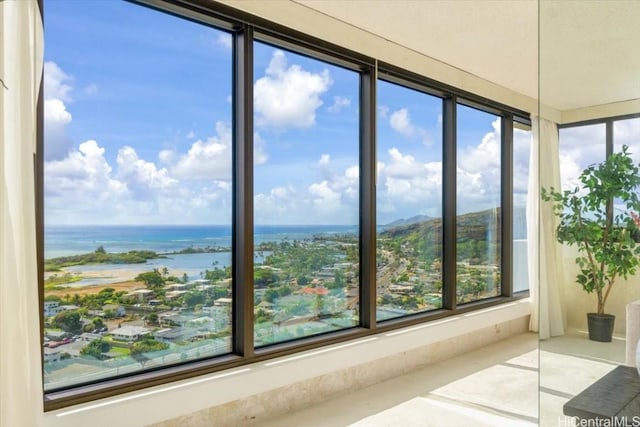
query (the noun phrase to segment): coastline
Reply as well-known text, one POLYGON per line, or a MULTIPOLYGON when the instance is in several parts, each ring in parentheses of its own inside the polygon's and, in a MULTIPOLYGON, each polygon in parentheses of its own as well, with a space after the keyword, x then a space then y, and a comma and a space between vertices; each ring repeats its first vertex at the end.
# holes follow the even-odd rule
MULTIPOLYGON (((45 274, 45 279, 56 274, 61 275, 68 273, 74 276, 82 276, 84 280, 99 280, 101 283, 89 284, 84 284, 81 282, 74 282, 66 284, 60 284, 59 287, 63 287, 63 289, 53 289, 44 291, 46 295, 63 296, 67 294, 74 293, 81 295, 96 294, 106 288, 113 288, 116 292, 123 291, 132 291, 136 289, 146 289, 144 283, 133 280, 139 274, 149 271, 148 266, 133 267, 133 264, 130 268, 111 270, 107 269, 99 270, 83 270, 79 271, 75 269, 71 271, 65 268, 60 272, 50 272, 45 274)), ((184 273, 176 271, 175 274, 180 276, 184 273)))
POLYGON ((129 281, 125 281, 106 284, 101 284, 73 287, 69 286, 62 289, 48 290, 44 293, 48 296, 54 296, 63 297, 69 294, 77 294, 82 296, 86 295, 95 294, 106 288, 113 288, 116 292, 125 291, 129 292, 138 289, 147 289, 141 282, 131 280, 129 281))

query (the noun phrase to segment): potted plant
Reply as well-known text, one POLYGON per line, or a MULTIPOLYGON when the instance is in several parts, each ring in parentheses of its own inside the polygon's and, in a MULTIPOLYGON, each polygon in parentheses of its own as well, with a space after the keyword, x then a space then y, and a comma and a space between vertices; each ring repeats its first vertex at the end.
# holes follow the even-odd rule
POLYGON ((542 199, 553 203, 554 214, 560 219, 556 231, 556 238, 561 243, 576 246, 578 251, 576 262, 579 268, 576 280, 587 293, 595 293, 597 300, 597 312, 587 314, 590 340, 611 342, 615 317, 605 312, 605 305, 617 279, 635 274, 640 263, 640 246, 634 238, 638 233, 637 214, 640 210, 640 201, 637 191, 640 186, 639 165, 634 165, 627 146, 623 146, 622 151, 612 154, 603 162, 589 166, 580 174, 581 187, 560 192, 552 188, 548 190, 542 188, 542 199))

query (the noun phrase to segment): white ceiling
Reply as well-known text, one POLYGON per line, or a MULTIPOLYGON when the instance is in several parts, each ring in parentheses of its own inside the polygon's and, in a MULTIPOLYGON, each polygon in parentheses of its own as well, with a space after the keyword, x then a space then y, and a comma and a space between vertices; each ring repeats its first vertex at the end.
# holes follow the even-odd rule
POLYGON ((640 99, 640 2, 634 1, 565 1, 561 2, 545 1, 541 3, 540 16, 540 95, 543 102, 560 110, 576 109, 588 106, 640 99))
POLYGON ((531 97, 537 98, 538 87, 537 68, 537 3, 533 1, 504 1, 500 0, 470 1, 434 0, 430 1, 394 0, 363 1, 359 0, 295 0, 296 2, 425 55, 506 87, 531 97))
POLYGON ((640 99, 640 1, 631 0, 609 1, 517 1, 487 0, 483 1, 425 0, 293 0, 313 12, 326 15, 442 62, 530 97, 538 98, 538 82, 541 102, 560 111, 569 110, 636 99, 640 99))

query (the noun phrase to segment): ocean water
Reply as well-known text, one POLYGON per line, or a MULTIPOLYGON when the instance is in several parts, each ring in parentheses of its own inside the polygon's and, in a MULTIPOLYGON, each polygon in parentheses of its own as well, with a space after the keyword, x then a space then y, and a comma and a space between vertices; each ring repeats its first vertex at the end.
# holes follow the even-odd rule
MULTIPOLYGON (((153 259, 144 264, 112 264, 84 265, 65 268, 65 271, 76 273, 84 272, 127 271, 143 272, 157 268, 161 270, 167 268, 170 274, 181 276, 185 272, 190 280, 199 279, 204 271, 216 268, 223 268, 231 264, 232 256, 230 251, 211 253, 181 254, 168 254, 188 248, 222 247, 231 248, 231 227, 227 226, 52 226, 45 229, 45 259, 92 252, 101 245, 109 253, 117 253, 135 250, 150 250, 160 253, 167 253, 166 258, 153 259)), ((357 226, 340 225, 322 226, 255 226, 254 240, 255 244, 271 241, 292 240, 300 240, 321 234, 341 234, 358 232, 357 226)), ((113 283, 115 279, 108 277, 102 278, 86 278, 71 285, 75 287, 113 283)), ((267 254, 256 253, 254 261, 259 264, 267 254)))
MULTIPOLYGON (((133 250, 152 250, 159 253, 175 252, 189 247, 202 248, 209 246, 216 247, 231 247, 231 227, 215 225, 181 226, 144 226, 49 226, 45 228, 45 258, 50 258, 92 252, 99 246, 103 246, 106 251, 111 253, 126 252, 133 250)), ((355 225, 295 225, 291 226, 255 226, 254 244, 270 241, 279 241, 285 238, 292 240, 308 238, 318 234, 356 233, 359 228, 355 225)))

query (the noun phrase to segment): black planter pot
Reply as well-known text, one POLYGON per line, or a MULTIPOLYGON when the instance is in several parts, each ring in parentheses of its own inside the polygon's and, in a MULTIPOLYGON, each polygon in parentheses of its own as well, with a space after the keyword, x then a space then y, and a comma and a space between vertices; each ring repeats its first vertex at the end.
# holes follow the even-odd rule
POLYGON ((589 339, 594 341, 605 342, 611 342, 615 319, 614 315, 607 314, 587 313, 588 323, 589 339))

